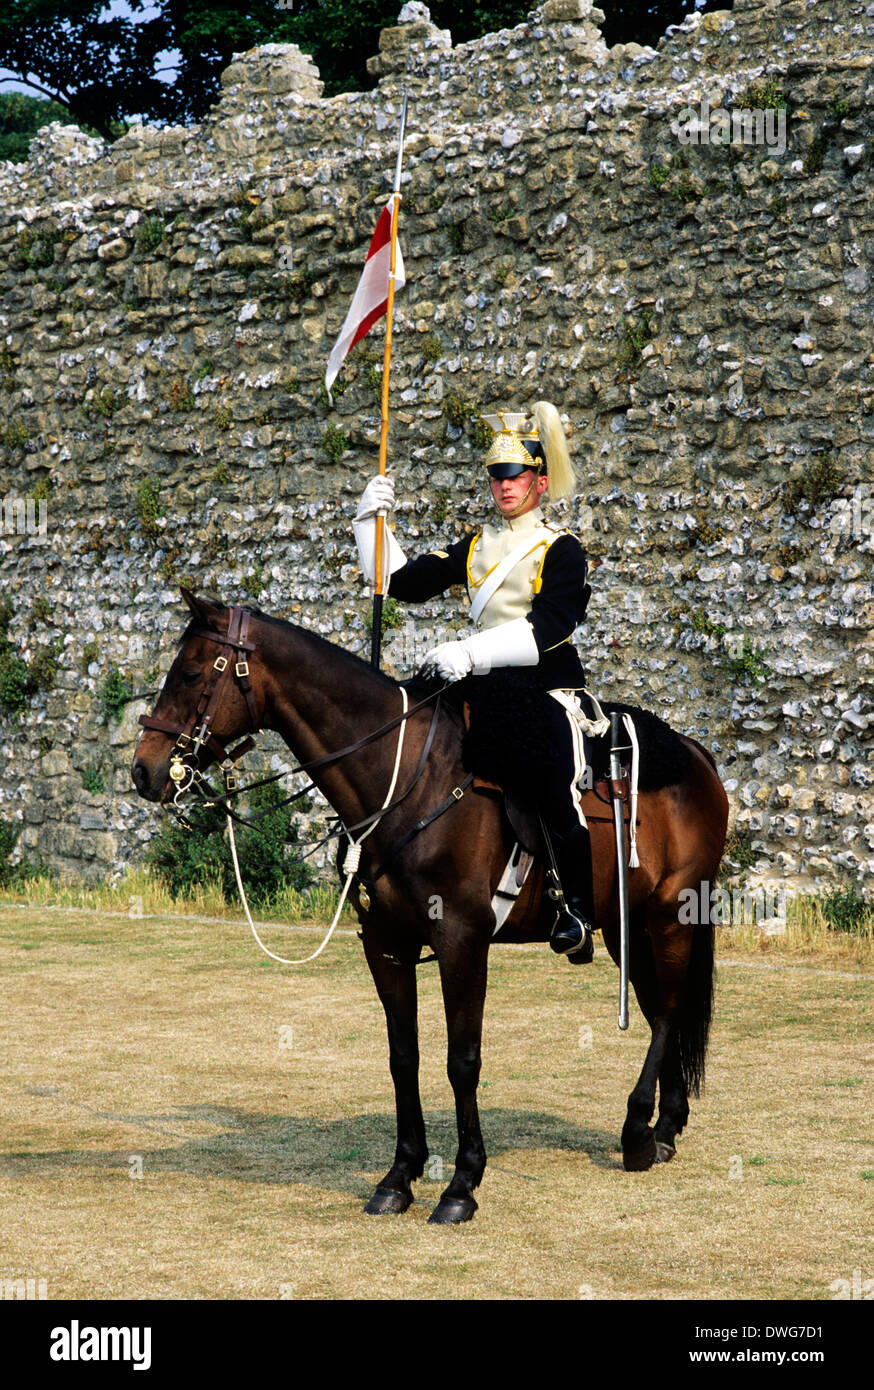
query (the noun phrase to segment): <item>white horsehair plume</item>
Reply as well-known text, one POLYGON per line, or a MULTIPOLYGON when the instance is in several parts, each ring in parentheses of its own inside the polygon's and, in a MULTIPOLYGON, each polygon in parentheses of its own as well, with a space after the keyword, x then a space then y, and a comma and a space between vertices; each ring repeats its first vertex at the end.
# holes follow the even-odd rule
POLYGON ((576 480, 567 445, 566 437, 557 408, 549 402, 539 401, 533 405, 531 416, 539 440, 546 454, 548 477, 547 497, 552 501, 573 495, 576 480))

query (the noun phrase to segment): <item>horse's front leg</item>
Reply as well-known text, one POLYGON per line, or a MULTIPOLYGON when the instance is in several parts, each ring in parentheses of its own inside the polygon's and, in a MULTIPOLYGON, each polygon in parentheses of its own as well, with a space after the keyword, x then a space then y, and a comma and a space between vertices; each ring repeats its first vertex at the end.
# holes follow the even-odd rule
POLYGON ((477 939, 471 931, 453 937, 451 929, 445 930, 439 949, 439 960, 448 1034, 448 1073, 455 1097, 459 1144, 453 1177, 428 1221, 435 1224, 456 1224, 471 1219, 478 1206, 472 1193, 482 1179, 486 1163, 486 1155, 480 1128, 476 1094, 480 1074, 482 1026, 487 977, 488 940, 477 939))
POLYGON ((365 926, 363 937, 365 955, 386 1015, 390 1055, 390 1068, 395 1090, 397 1126, 397 1142, 394 1162, 390 1170, 380 1182, 365 1209, 366 1214, 397 1214, 406 1210, 414 1200, 411 1183, 421 1176, 427 1156, 425 1129, 420 1100, 418 1076, 419 1062, 415 965, 395 963, 386 959, 380 943, 365 926))

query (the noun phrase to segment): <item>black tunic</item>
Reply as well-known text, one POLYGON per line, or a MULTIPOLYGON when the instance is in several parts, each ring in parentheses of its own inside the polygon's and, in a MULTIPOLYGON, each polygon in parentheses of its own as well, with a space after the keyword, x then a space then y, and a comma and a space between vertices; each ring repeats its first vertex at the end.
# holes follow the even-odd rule
MULTIPOLYGON (((540 591, 533 596, 530 610, 525 616, 531 625, 540 657, 537 667, 519 668, 531 674, 533 684, 542 690, 581 688, 585 683, 585 674, 571 636, 584 617, 588 595, 586 553, 573 535, 561 533, 548 548, 543 564, 540 591)), ((466 537, 449 546, 445 554, 431 553, 413 558, 391 576, 389 595, 404 602, 425 602, 455 584, 467 585, 467 560, 475 537, 466 537)))

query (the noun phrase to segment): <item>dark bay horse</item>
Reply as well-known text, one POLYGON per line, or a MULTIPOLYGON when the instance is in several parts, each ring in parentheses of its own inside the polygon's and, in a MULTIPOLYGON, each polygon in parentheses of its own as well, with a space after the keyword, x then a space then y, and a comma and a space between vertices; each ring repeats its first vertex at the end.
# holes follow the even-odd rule
MULTIPOLYGON (((470 788, 452 799, 465 775, 461 760, 462 721, 442 704, 432 727, 432 704, 410 714, 396 789, 404 792, 431 738, 421 774, 401 803, 387 813, 363 844, 360 877, 372 880, 387 858, 386 870, 357 904, 364 952, 386 1015, 397 1116, 397 1145, 393 1163, 364 1210, 371 1214, 402 1213, 413 1201, 412 1183, 422 1175, 428 1152, 418 1084, 416 961, 423 946, 431 947, 439 963, 448 1032, 448 1073, 455 1097, 459 1142, 454 1174, 429 1220, 446 1225, 471 1219, 486 1159, 476 1106, 488 953, 492 941, 547 941, 556 910, 543 892, 543 871, 535 866, 498 937, 491 902, 513 844, 497 801, 470 788), (449 797, 450 808, 397 851, 398 840, 449 797)), ((193 615, 136 750, 131 773, 139 794, 156 803, 168 799, 170 768, 180 732, 194 729, 209 709, 209 736, 196 753, 200 768, 224 756, 224 747, 257 728, 277 731, 301 763, 320 761, 311 776, 349 830, 381 808, 392 780, 399 725, 335 761, 329 758, 402 714, 402 686, 363 661, 300 627, 249 610, 231 609, 182 591, 193 615), (218 649, 231 656, 219 689, 216 669, 218 649)), ((682 740, 691 750, 691 771, 682 783, 639 795, 638 867, 630 872, 630 980, 652 1033, 643 1069, 630 1096, 621 1138, 625 1167, 636 1171, 671 1158, 703 1076, 712 1005, 714 927, 685 922, 680 893, 714 881, 725 841, 728 802, 711 758, 693 740, 682 740), (650 1128, 659 1086, 658 1119, 650 1128)), ((611 957, 619 962, 617 853, 609 810, 589 793, 583 804, 591 828, 596 919, 611 957)))

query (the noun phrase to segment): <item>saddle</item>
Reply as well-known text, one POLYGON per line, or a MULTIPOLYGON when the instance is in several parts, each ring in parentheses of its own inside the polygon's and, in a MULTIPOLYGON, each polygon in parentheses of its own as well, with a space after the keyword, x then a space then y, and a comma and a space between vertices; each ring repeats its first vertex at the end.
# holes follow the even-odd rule
MULTIPOLYGON (((541 857, 546 851, 539 814, 534 807, 516 792, 474 773, 471 787, 473 791, 501 800, 503 812, 509 826, 522 849, 535 858, 541 857)), ((612 806, 614 797, 622 801, 624 819, 629 819, 630 787, 629 768, 623 765, 621 778, 616 781, 605 776, 593 778, 592 786, 582 794, 583 811, 587 821, 613 821, 612 806)), ((591 770, 593 764, 590 746, 591 739, 586 734, 585 739, 587 770, 591 770)), ((468 716, 468 709, 465 704, 465 720, 468 716)))
MULTIPOLYGON (((481 794, 501 799, 503 816, 515 842, 492 901, 496 921, 495 934, 502 928, 520 894, 535 860, 555 868, 552 848, 546 841, 541 817, 534 805, 516 791, 473 771, 471 789, 481 794)), ((623 806, 623 818, 628 826, 629 840, 634 845, 634 829, 630 822, 632 803, 636 809, 636 795, 632 802, 629 769, 623 766, 619 778, 594 777, 592 771, 596 761, 593 751, 596 742, 606 743, 608 754, 610 740, 606 733, 595 735, 585 732, 583 737, 587 783, 581 791, 582 807, 587 823, 600 820, 613 822, 613 799, 617 799, 623 806)), ((591 709, 590 722, 594 725, 604 722, 603 711, 593 697, 588 697, 591 709)), ((465 700, 462 712, 466 730, 470 729, 470 705, 465 700)), ((603 758, 605 749, 598 749, 603 758)))

